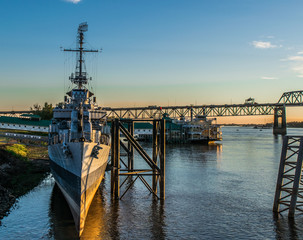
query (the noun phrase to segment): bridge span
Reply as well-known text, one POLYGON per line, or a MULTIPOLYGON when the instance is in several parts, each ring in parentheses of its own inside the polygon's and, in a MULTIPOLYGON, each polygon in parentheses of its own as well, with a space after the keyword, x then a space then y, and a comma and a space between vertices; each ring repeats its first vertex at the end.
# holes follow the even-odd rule
POLYGON ((139 107, 117 108, 113 108, 107 107, 103 109, 106 110, 109 117, 120 118, 130 118, 134 119, 143 118, 159 118, 166 114, 167 114, 172 118, 192 118, 198 115, 204 115, 208 117, 238 116, 268 115, 274 115, 274 133, 286 134, 286 114, 285 107, 296 106, 303 106, 303 90, 299 91, 284 92, 277 103, 261 103, 249 102, 242 104, 207 105, 198 105, 176 106, 157 106, 139 107))
POLYGON ((161 116, 164 114, 168 114, 171 118, 175 118, 186 117, 190 118, 194 117, 198 115, 205 115, 209 117, 237 116, 267 115, 275 115, 275 109, 280 109, 285 107, 294 106, 303 106, 303 90, 300 91, 284 92, 277 103, 261 103, 263 104, 255 103, 234 104, 214 105, 197 105, 175 106, 166 106, 130 107, 116 108, 106 107, 103 109, 107 111, 109 117, 126 118, 132 118, 136 119, 141 118, 153 118, 161 116))
MULTIPOLYGON (((168 114, 170 118, 176 118, 174 119, 183 118, 192 119, 196 116, 200 115, 204 115, 208 117, 240 116, 269 115, 274 115, 274 133, 286 133, 286 115, 285 108, 293 106, 303 106, 303 90, 298 91, 284 92, 277 103, 258 103, 252 102, 241 104, 208 105, 197 105, 175 106, 159 106, 137 107, 124 107, 118 108, 104 107, 103 109, 107 111, 107 117, 118 118, 143 119, 151 119, 162 118, 163 114, 168 114)), ((0 111, 0 115, 18 116, 25 113, 31 113, 31 111, 0 111)))
POLYGON ((277 103, 269 104, 248 104, 216 105, 198 105, 176 106, 158 106, 140 107, 118 108, 104 108, 108 113, 108 117, 127 118, 132 118, 136 119, 141 118, 154 118, 167 114, 172 118, 182 118, 180 117, 190 118, 194 117, 198 115, 205 115, 209 117, 237 116, 260 115, 274 115, 274 110, 278 107, 283 107, 284 104, 277 103))

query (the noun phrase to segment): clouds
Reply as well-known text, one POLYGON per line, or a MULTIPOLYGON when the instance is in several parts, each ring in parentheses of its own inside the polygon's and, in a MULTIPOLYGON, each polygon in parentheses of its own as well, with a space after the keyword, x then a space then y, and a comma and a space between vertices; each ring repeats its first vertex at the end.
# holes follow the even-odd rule
MULTIPOLYGON (((295 56, 289 56, 288 58, 284 59, 281 60, 284 61, 289 61, 291 66, 291 70, 295 72, 299 78, 303 78, 303 56, 297 55, 293 55, 295 56)), ((303 54, 303 52, 299 52, 296 54, 303 54)))
POLYGON ((292 61, 296 62, 299 61, 303 61, 303 56, 297 56, 299 55, 295 56, 290 56, 286 59, 284 59, 282 60, 288 61, 292 61))
POLYGON ((261 49, 263 49, 276 48, 280 46, 274 45, 270 42, 268 41, 253 41, 251 44, 256 48, 261 49))
POLYGON ((266 80, 275 80, 279 78, 274 77, 262 76, 261 79, 266 80))
MULTIPOLYGON (((266 40, 254 41, 253 41, 249 44, 251 45, 256 49, 262 50, 267 49, 282 49, 284 47, 280 44, 277 44, 282 41, 280 40, 275 40, 275 37, 270 35, 266 36, 259 37, 262 39, 262 38, 266 40)), ((269 81, 272 80, 279 80, 279 78, 277 77, 265 75, 260 77, 263 80, 269 81)), ((302 55, 302 59, 303 61, 303 57, 302 55)), ((303 72, 302 73, 303 75, 303 72)))
MULTIPOLYGON (((263 35, 265 36, 259 36, 260 41, 256 40, 249 43, 255 50, 260 52, 258 53, 262 53, 260 51, 267 49, 275 49, 275 51, 274 55, 273 55, 272 54, 272 52, 268 52, 263 56, 269 56, 268 54, 272 55, 272 56, 275 56, 280 55, 280 61, 284 62, 283 67, 289 71, 294 73, 296 77, 301 78, 303 78, 303 53, 302 49, 299 49, 295 46, 287 46, 287 42, 286 41, 277 39, 273 36, 267 36, 263 35), (288 53, 289 55, 285 57, 282 56, 288 53), (282 45, 279 43, 283 42, 284 44, 282 45), (289 53, 292 52, 294 53, 289 53)), ((266 75, 259 77, 263 80, 279 80, 279 78, 266 75)), ((265 73, 263 74, 267 74, 269 73, 265 73)))
MULTIPOLYGON (((256 40, 251 42, 250 44, 255 48, 258 49, 266 49, 281 48, 284 46, 280 45, 276 44, 278 43, 274 43, 271 41, 277 42, 277 40, 275 40, 275 37, 270 35, 271 36, 261 36, 260 38, 265 40, 256 41, 256 40)), ((279 40, 278 42, 280 42, 279 40)))
POLYGON ((70 2, 76 4, 80 2, 82 0, 65 0, 66 2, 70 2))

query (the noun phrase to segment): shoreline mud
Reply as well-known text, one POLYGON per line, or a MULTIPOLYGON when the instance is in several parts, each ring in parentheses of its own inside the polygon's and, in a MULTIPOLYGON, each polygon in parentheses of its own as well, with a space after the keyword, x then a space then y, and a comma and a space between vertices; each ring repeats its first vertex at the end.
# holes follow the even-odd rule
POLYGON ((32 189, 38 185, 45 177, 50 171, 49 165, 49 161, 46 146, 30 146, 26 147, 27 157, 23 157, 18 155, 13 152, 7 150, 7 147, 14 146, 13 144, 5 144, 0 146, 0 226, 2 218, 9 214, 11 208, 18 200, 18 198, 25 194, 32 189))

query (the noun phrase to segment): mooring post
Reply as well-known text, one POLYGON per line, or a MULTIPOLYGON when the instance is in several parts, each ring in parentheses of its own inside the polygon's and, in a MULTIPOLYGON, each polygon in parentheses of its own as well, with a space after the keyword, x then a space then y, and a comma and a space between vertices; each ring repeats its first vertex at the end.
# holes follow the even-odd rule
POLYGON ((277 107, 274 110, 274 119, 273 134, 280 134, 285 135, 287 131, 286 126, 286 114, 285 105, 277 107))
POLYGON ((160 189, 160 199, 163 200, 165 199, 165 146, 166 142, 165 134, 166 136, 165 125, 165 119, 161 119, 163 120, 160 120, 160 171, 160 183, 159 181, 160 189))
MULTIPOLYGON (((132 144, 128 143, 128 170, 133 170, 134 166, 134 149, 132 144)), ((130 132, 131 136, 134 136, 134 124, 133 120, 130 120, 128 123, 128 131, 130 132)))
MULTIPOLYGON (((152 137, 153 143, 152 142, 153 150, 153 161, 157 166, 158 150, 158 143, 159 145, 158 138, 158 120, 153 120, 153 139, 152 137)), ((156 169, 154 167, 153 169, 152 184, 152 188, 155 194, 157 194, 157 187, 158 175, 155 175, 158 173, 156 169)))

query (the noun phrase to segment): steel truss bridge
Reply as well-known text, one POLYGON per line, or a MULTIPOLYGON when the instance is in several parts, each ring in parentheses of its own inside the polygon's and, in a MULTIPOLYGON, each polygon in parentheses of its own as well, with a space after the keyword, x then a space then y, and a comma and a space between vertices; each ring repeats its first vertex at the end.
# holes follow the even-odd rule
POLYGON ((283 106, 283 104, 254 104, 248 105, 237 104, 233 105, 208 105, 192 106, 194 105, 186 106, 172 106, 156 107, 118 108, 104 108, 108 113, 108 117, 121 118, 129 118, 133 119, 144 118, 158 118, 167 113, 170 118, 193 117, 200 115, 204 115, 210 117, 233 116, 265 115, 273 115, 275 107, 283 106))
POLYGON ((274 115, 276 110, 274 109, 278 109, 290 106, 303 106, 303 90, 299 91, 286 92, 282 95, 277 103, 266 103, 262 104, 254 103, 239 104, 211 105, 199 105, 177 106, 162 106, 164 107, 157 106, 141 107, 119 108, 113 108, 107 107, 103 109, 107 111, 109 117, 118 118, 129 118, 133 119, 158 118, 163 116, 164 114, 168 114, 170 118, 179 118, 183 117, 188 118, 192 118, 198 115, 204 115, 210 117, 237 116, 269 115, 274 115))
MULTIPOLYGON (((108 117, 117 118, 145 119, 156 118, 161 118, 164 114, 168 114, 170 118, 190 118, 194 117, 198 115, 204 115, 208 117, 238 116, 268 115, 274 115, 276 109, 292 106, 303 106, 303 90, 300 91, 284 92, 277 103, 266 103, 260 104, 256 103, 236 104, 214 105, 198 105, 176 106, 162 106, 164 107, 157 106, 141 107, 119 108, 114 108, 108 107, 102 108, 107 111, 108 117)), ((31 111, 0 111, 0 115, 14 116, 18 116, 25 113, 31 113, 31 111)))

